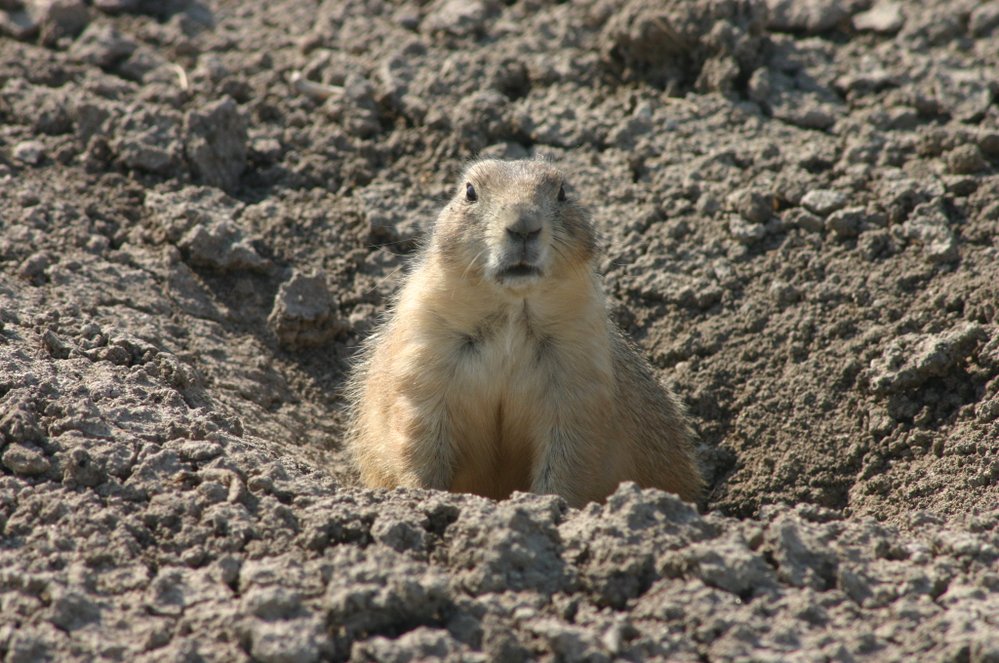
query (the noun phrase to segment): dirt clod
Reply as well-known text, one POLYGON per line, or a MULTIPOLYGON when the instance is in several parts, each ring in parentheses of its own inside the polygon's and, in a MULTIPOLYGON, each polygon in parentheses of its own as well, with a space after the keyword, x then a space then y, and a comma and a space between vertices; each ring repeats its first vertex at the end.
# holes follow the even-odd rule
POLYGON ((326 277, 324 273, 308 275, 295 272, 291 278, 280 286, 268 322, 281 344, 292 349, 298 349, 323 345, 344 330, 344 325, 336 316, 334 305, 326 286, 326 277))

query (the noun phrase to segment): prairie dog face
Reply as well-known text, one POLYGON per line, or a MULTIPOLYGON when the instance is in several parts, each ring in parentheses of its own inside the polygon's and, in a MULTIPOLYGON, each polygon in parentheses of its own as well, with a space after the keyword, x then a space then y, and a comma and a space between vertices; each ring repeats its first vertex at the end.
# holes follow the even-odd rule
POLYGON ((593 256, 595 245, 593 230, 584 211, 566 192, 567 184, 562 173, 552 164, 542 161, 512 161, 484 160, 473 163, 466 171, 452 199, 439 217, 434 232, 434 240, 451 266, 463 277, 481 278, 516 296, 525 295, 547 279, 558 278, 567 270, 580 268, 593 256))

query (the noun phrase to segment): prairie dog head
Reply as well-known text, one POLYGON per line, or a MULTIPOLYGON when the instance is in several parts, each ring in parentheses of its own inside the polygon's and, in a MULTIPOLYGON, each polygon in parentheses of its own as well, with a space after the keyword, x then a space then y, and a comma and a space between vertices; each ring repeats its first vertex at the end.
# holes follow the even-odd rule
POLYGON ((583 268, 596 251, 594 233, 586 213, 566 192, 567 186, 563 173, 551 163, 535 160, 510 161, 482 160, 473 163, 466 169, 452 199, 442 212, 434 229, 433 243, 441 252, 447 264, 462 278, 482 279, 515 296, 525 295, 548 279, 558 278, 568 271, 583 268))

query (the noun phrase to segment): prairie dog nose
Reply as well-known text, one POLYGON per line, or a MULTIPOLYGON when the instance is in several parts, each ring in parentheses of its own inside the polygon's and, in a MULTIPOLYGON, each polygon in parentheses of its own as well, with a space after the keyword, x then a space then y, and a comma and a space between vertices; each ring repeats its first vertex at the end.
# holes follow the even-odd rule
POLYGON ((536 215, 524 213, 517 214, 515 221, 506 227, 506 233, 513 239, 517 241, 527 241, 536 239, 540 234, 542 226, 541 220, 536 215))

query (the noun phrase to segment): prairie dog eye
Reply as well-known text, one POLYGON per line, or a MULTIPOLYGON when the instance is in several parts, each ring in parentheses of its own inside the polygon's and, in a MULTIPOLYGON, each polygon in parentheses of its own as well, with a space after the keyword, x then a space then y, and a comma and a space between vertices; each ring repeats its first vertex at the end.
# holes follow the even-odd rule
POLYGON ((469 202, 473 202, 477 201, 478 197, 477 193, 473 185, 469 182, 470 183, 466 183, 466 200, 469 202))
POLYGON ((557 200, 560 202, 564 202, 566 199, 566 195, 563 184, 562 186, 561 184, 557 195, 557 200))

